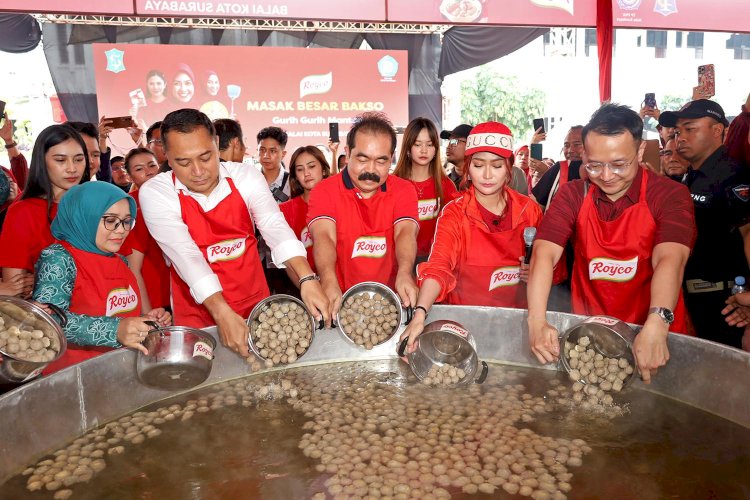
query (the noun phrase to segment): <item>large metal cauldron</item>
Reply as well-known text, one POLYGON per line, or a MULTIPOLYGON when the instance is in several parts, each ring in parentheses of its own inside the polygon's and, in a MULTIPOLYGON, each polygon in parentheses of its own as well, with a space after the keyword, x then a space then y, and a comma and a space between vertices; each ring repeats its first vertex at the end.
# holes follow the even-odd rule
MULTIPOLYGON (((119 350, 58 372, 0 397, 0 427, 3 431, 0 447, 0 484, 17 472, 26 464, 98 425, 175 394, 171 392, 147 388, 137 381, 135 366, 135 352, 119 350)), ((750 380, 750 354, 689 337, 670 335, 669 344, 671 359, 667 367, 661 369, 650 386, 644 386, 638 380, 635 386, 673 398, 750 428, 750 385, 738 382, 750 380)), ((437 306, 430 312, 430 320, 451 319, 459 322, 469 329, 475 337, 480 357, 488 361, 494 360, 524 366, 539 367, 529 348, 526 324, 526 310, 473 307, 437 306)), ((293 366, 337 361, 391 358, 396 356, 398 336, 370 351, 363 351, 345 340, 336 329, 317 332, 314 342, 303 361, 293 366)), ((217 348, 212 372, 206 384, 249 374, 247 362, 224 348, 217 348)), ((550 313, 552 324, 562 331, 579 322, 582 317, 566 314, 550 313)))

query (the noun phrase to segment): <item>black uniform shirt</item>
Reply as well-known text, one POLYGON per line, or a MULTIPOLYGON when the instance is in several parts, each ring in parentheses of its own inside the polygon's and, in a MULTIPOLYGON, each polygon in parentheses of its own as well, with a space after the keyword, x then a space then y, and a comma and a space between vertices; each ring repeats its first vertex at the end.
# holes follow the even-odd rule
POLYGON ((692 254, 688 261, 685 272, 685 279, 700 279, 713 282, 733 280, 736 275, 748 277, 748 267, 744 252, 743 241, 738 228, 750 222, 750 172, 728 156, 725 147, 721 145, 704 163, 700 169, 694 170, 691 165, 683 181, 688 187, 694 202, 697 231, 697 240, 692 254))
MULTIPOLYGON (((547 206, 547 201, 557 176, 560 171, 560 162, 556 162, 548 171, 544 173, 532 190, 533 193, 538 203, 543 207, 547 206)), ((579 169, 582 161, 578 160, 576 161, 569 162, 568 181, 572 181, 580 178, 579 169)))

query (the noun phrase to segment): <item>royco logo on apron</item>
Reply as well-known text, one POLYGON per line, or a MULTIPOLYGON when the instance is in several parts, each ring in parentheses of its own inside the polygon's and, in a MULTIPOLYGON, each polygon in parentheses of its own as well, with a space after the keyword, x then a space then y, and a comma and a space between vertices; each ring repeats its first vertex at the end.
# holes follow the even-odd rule
POLYGON ((206 251, 209 263, 213 263, 221 261, 227 261, 236 259, 242 256, 245 252, 246 248, 245 243, 247 238, 236 238, 238 239, 226 240, 207 247, 206 251))
POLYGON ((352 258, 358 257, 379 258, 385 256, 387 247, 386 238, 384 237, 364 236, 357 239, 354 243, 353 247, 352 258))
POLYGON ((604 258, 595 258, 590 261, 589 266, 589 276, 590 280, 600 280, 618 282, 626 282, 631 280, 636 276, 638 261, 637 256, 630 260, 622 261, 604 258))
POLYGON ((311 234, 307 226, 305 226, 302 230, 300 234, 300 240, 304 245, 305 248, 309 248, 313 245, 313 241, 311 235, 311 234))
POLYGON ((506 267, 499 268, 493 272, 490 279, 489 290, 490 291, 500 287, 516 285, 520 282, 520 267, 516 266, 512 266, 506 267))
POLYGON ((430 220, 436 218, 438 210, 437 198, 432 199, 418 200, 418 218, 420 221, 425 220, 430 220))
POLYGON ((118 314, 125 313, 132 311, 138 306, 138 296, 130 285, 127 289, 121 288, 114 289, 109 292, 106 302, 106 310, 105 315, 109 317, 114 316, 118 314))

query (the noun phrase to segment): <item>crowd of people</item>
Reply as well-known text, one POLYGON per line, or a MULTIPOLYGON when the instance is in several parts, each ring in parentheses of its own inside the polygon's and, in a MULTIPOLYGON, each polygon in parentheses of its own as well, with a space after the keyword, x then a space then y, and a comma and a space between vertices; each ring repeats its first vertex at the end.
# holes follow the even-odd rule
POLYGON ((667 332, 693 335, 750 351, 750 293, 730 294, 737 276, 750 277, 750 96, 731 126, 721 106, 711 100, 694 100, 675 112, 643 107, 640 113, 610 102, 595 111, 586 125, 571 127, 564 138, 561 161, 533 156, 534 145, 547 140, 543 130, 537 130, 529 145, 517 144, 512 130, 502 123, 488 122, 441 131, 428 118, 415 118, 405 129, 398 158, 396 130, 385 115, 370 112, 359 116, 346 136, 345 153, 337 158, 338 144, 331 144, 331 163, 317 146, 296 148, 285 165, 287 134, 278 127, 265 127, 256 134, 258 168, 243 162, 248 150, 240 123, 227 118, 213 120, 192 107, 171 112, 147 129, 130 129, 136 146, 124 156, 112 156, 107 142, 112 123, 104 116, 98 125, 73 121, 48 127, 36 138, 29 166, 14 144, 7 115, 0 133, 12 164, 0 174, 0 293, 55 305, 66 311, 67 355, 48 367, 47 373, 121 346, 142 350, 149 322, 196 327, 216 325, 224 346, 249 357, 246 319, 254 305, 273 292, 299 295, 312 314, 330 327, 347 289, 366 280, 388 284, 415 316, 402 335, 412 350, 434 304, 527 308, 531 350, 543 364, 559 358, 558 332, 547 320, 547 310, 611 316, 644 326, 633 345, 641 375, 646 382, 668 361, 667 332), (661 145, 659 165, 644 161, 643 120, 658 120, 661 145), (525 258, 529 227, 537 229, 530 262, 525 258), (440 139, 447 141, 443 163, 440 139))

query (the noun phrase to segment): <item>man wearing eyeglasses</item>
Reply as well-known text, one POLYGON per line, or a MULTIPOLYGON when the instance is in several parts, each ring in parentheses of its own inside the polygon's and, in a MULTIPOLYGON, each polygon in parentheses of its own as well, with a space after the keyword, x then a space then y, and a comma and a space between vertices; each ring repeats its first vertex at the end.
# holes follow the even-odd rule
POLYGON ((571 280, 573 313, 585 315, 609 315, 628 322, 644 325, 633 346, 641 376, 648 383, 658 367, 663 366, 669 358, 666 339, 668 331, 686 332, 685 308, 681 296, 682 275, 696 235, 692 202, 686 187, 645 169, 637 160, 643 125, 637 113, 624 106, 606 104, 593 114, 589 124, 583 128, 584 166, 590 181, 576 180, 562 186, 542 221, 535 240, 528 287, 529 315, 528 322, 532 350, 541 363, 553 362, 559 355, 558 332, 545 319, 554 266, 560 258, 567 240, 572 239, 575 256, 571 280))
POLYGON ((454 183, 457 189, 460 189, 460 184, 463 173, 466 144, 467 137, 474 126, 467 124, 461 124, 451 131, 445 130, 441 131, 440 138, 448 140, 448 145, 446 151, 446 156, 447 162, 453 165, 453 170, 447 175, 454 183))
POLYGON ((147 148, 153 152, 156 158, 162 172, 172 170, 169 166, 163 145, 160 128, 162 121, 157 121, 148 128, 146 133, 147 143, 147 148))

